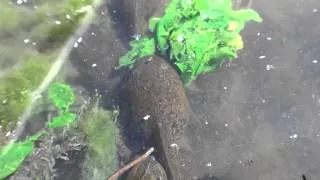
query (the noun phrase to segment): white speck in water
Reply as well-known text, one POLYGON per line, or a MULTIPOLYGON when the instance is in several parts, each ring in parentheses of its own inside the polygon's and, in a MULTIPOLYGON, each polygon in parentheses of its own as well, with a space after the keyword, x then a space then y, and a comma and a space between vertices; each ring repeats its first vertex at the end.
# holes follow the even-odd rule
POLYGON ((135 40, 140 40, 141 38, 141 34, 137 34, 132 36, 135 40))
POLYGON ((38 6, 34 5, 36 6, 33 6, 34 9, 38 9, 38 6))
POLYGON ((0 126, 0 130, 2 128, 1 124, 0 126))
POLYGON ((260 36, 261 35, 259 31, 257 34, 257 36, 260 36))
POLYGON ((316 13, 317 11, 318 13, 318 9, 317 8, 313 8, 312 12, 316 13))
POLYGON ((300 136, 298 134, 294 134, 288 137, 291 139, 296 139, 300 136))
POLYGON ((22 1, 26 3, 27 1, 28 0, 24 0, 22 1))
POLYGON ((26 43, 26 44, 30 42, 30 39, 24 39, 24 43, 26 43))
POLYGON ((105 12, 103 11, 100 12, 102 13, 100 14, 105 15, 105 12))
POLYGON ((316 134, 317 137, 320 137, 320 134, 316 134))
POLYGON ((69 19, 71 19, 71 16, 68 14, 66 14, 66 18, 69 19))
POLYGON ((55 24, 60 25, 61 23, 61 21, 57 20, 56 19, 55 24))
POLYGON ((264 99, 262 99, 262 103, 266 103, 266 100, 264 99))
POLYGON ((143 117, 144 120, 148 120, 151 116, 149 115, 147 115, 143 117))
POLYGON ((9 131, 4 135, 7 137, 11 135, 11 131, 9 131))
POLYGON ((242 164, 242 162, 243 161, 239 160, 239 164, 242 164))
POLYGON ((268 42, 269 41, 272 40, 272 37, 267 37, 268 42))
POLYGON ((208 121, 205 121, 205 125, 208 125, 208 121))
POLYGON ((79 47, 78 46, 78 43, 76 41, 73 46, 75 48, 79 47))
POLYGON ((169 146, 171 147, 177 147, 179 146, 175 143, 174 143, 169 146))
POLYGON ((23 2, 23 0, 17 0, 17 2, 16 0, 17 4, 22 4, 23 2))
POLYGON ((263 55, 258 57, 260 58, 258 59, 265 59, 267 57, 263 55))
POLYGON ((226 127, 230 126, 226 123, 225 126, 226 127))
POLYGON ((272 69, 274 69, 274 66, 272 65, 268 65, 270 64, 266 65, 266 70, 269 71, 272 69))
POLYGON ((312 63, 316 64, 317 62, 318 64, 318 60, 314 59, 316 60, 312 60, 312 63))
POLYGON ((92 67, 96 67, 98 65, 96 64, 92 64, 92 67))
POLYGON ((115 10, 112 11, 114 14, 118 12, 115 10))
POLYGON ((312 94, 312 99, 315 99, 316 95, 314 94, 312 94))
POLYGON ((206 164, 207 167, 211 167, 212 165, 212 163, 210 162, 206 164))
POLYGON ((184 38, 181 34, 180 37, 179 35, 177 39, 180 43, 181 42, 185 39, 184 38))
POLYGON ((91 32, 91 35, 95 36, 97 35, 93 32, 91 32))
POLYGON ((82 37, 79 37, 77 40, 78 43, 81 43, 83 39, 82 37))
POLYGON ((6 99, 2 101, 2 104, 5 104, 7 101, 7 99, 6 99))
POLYGON ((36 42, 32 42, 32 46, 33 44, 34 46, 38 44, 36 42))
POLYGON ((226 90, 228 89, 227 86, 224 86, 223 89, 226 90))

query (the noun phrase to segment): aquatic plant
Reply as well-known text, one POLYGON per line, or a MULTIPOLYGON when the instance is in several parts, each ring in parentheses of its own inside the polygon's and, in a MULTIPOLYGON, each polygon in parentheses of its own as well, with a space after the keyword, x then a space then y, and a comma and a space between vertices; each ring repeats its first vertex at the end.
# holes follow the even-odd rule
POLYGON ((104 179, 112 174, 117 168, 117 154, 116 140, 118 132, 118 129, 115 122, 118 116, 119 112, 117 109, 113 110, 106 110, 99 108, 97 102, 90 106, 92 107, 88 107, 83 116, 81 120, 81 128, 87 138, 87 151, 85 159, 83 166, 83 179, 88 179, 97 180, 104 179))
POLYGON ((248 9, 232 10, 232 0, 172 0, 166 9, 163 16, 151 18, 149 24, 150 31, 154 33, 154 37, 142 37, 141 40, 137 39, 131 43, 132 48, 130 52, 121 58, 119 63, 119 67, 128 66, 132 67, 136 59, 147 55, 151 55, 155 53, 164 56, 168 56, 172 64, 174 64, 185 84, 188 85, 201 74, 213 71, 220 66, 226 59, 231 60, 237 57, 237 51, 243 48, 243 42, 240 33, 247 22, 251 21, 262 22, 261 18, 253 9, 248 9), (136 48, 137 44, 146 51, 140 51, 136 48), (150 42, 154 42, 156 44, 150 47, 150 42), (149 48, 154 46, 155 49, 149 48))
POLYGON ((76 119, 76 114, 69 112, 69 108, 74 102, 74 95, 73 91, 71 87, 65 84, 57 83, 53 83, 49 88, 48 93, 48 97, 51 101, 53 105, 57 108, 58 112, 58 115, 48 122, 47 126, 50 128, 55 128, 68 126, 71 123, 76 119))
POLYGON ((30 137, 23 141, 19 142, 10 143, 4 147, 0 148, 0 179, 3 179, 15 172, 18 167, 19 169, 19 167, 26 157, 30 155, 32 152, 34 148, 34 141, 35 141, 43 134, 39 133, 30 137))

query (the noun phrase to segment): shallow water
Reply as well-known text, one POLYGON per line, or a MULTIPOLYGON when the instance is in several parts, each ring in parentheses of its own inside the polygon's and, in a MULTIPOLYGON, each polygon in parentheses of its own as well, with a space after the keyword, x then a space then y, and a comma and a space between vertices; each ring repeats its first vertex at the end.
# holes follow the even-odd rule
MULTIPOLYGON (((264 20, 263 24, 249 24, 243 32, 246 47, 239 53, 239 58, 217 72, 199 77, 194 83, 192 88, 186 90, 191 110, 196 118, 190 120, 180 148, 187 150, 185 156, 192 160, 190 173, 194 178, 210 175, 222 180, 259 180, 276 179, 283 180, 300 179, 315 180, 320 178, 320 124, 317 120, 320 114, 320 68, 320 44, 318 38, 320 27, 320 2, 315 0, 304 1, 298 0, 269 1, 255 0, 251 6, 260 13, 264 20)), ((134 33, 144 30, 139 27, 133 30, 126 29, 130 21, 124 23, 121 5, 109 0, 98 11, 98 16, 84 34, 79 35, 77 46, 74 46, 67 64, 63 70, 67 81, 75 88, 79 99, 74 109, 79 110, 82 104, 97 91, 103 95, 101 103, 104 108, 109 109, 115 106, 128 107, 123 89, 124 85, 122 80, 128 75, 126 70, 114 71, 118 59, 127 51, 128 41, 134 33)), ((74 179, 73 174, 80 173, 85 154, 85 142, 79 134, 72 134, 61 138, 67 143, 56 142, 69 152, 69 160, 57 160, 53 169, 57 169, 57 179, 74 179), (67 144, 75 142, 81 144, 76 148, 67 144)), ((128 149, 119 149, 122 159, 121 163, 126 162, 129 156, 134 156, 148 148, 148 143, 144 142, 142 134, 137 129, 132 131, 135 126, 131 124, 120 130, 128 149)), ((35 115, 40 123, 29 123, 25 133, 30 134, 43 126, 49 115, 53 113, 51 109, 46 106, 35 115)), ((16 38, 21 41, 11 46, 32 45, 32 41, 25 43, 29 37, 27 31, 16 38)), ((120 110, 119 122, 131 121, 130 115, 120 110)), ((3 74, 10 72, 10 68, 5 71, 3 67, 12 66, 2 59, 0 64, 3 74)), ((48 165, 44 165, 49 173, 52 169, 48 165)), ((10 179, 19 179, 17 175, 10 179)), ((143 18, 139 23, 146 23, 143 18)))

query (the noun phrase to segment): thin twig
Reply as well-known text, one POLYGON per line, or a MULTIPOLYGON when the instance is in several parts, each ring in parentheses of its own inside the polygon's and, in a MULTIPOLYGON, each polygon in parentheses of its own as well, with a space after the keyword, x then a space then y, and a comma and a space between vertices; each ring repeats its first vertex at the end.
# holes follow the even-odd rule
POLYGON ((153 146, 152 148, 151 148, 144 154, 140 156, 136 159, 132 161, 128 164, 124 166, 118 170, 111 176, 107 179, 110 180, 116 180, 124 173, 134 166, 143 161, 147 159, 154 150, 153 146))

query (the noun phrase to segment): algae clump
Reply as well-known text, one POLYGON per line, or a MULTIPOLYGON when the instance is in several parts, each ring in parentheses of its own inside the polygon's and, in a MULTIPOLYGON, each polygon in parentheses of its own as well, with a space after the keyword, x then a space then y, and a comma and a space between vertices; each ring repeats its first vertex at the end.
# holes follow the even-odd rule
POLYGON ((240 33, 244 28, 246 23, 250 21, 261 22, 262 20, 258 13, 251 9, 232 10, 232 0, 171 0, 162 17, 151 18, 149 25, 150 31, 154 33, 153 37, 141 37, 143 41, 139 43, 139 39, 134 41, 133 45, 139 44, 141 48, 149 51, 147 52, 144 51, 140 52, 133 46, 132 50, 126 55, 120 59, 119 67, 126 66, 132 66, 136 59, 156 53, 162 56, 167 56, 170 61, 176 68, 185 84, 188 85, 200 75, 213 71, 219 67, 226 60, 236 59, 238 50, 242 49, 244 45, 240 33), (153 39, 155 49, 151 49, 149 43, 153 39))
POLYGON ((88 179, 97 180, 104 179, 112 174, 117 168, 117 155, 116 138, 118 133, 118 129, 115 122, 118 116, 119 112, 118 110, 105 110, 99 107, 95 104, 85 112, 83 117, 81 121, 81 127, 87 138, 87 151, 85 160, 83 168, 83 179, 88 179))

